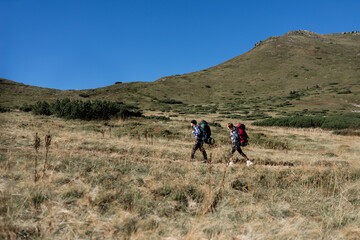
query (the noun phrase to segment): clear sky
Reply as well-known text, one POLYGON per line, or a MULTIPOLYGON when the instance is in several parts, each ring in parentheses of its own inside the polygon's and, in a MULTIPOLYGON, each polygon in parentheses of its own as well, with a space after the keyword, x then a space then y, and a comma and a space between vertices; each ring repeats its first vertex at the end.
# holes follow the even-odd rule
POLYGON ((0 77, 31 85, 59 89, 83 89, 107 86, 116 82, 153 81, 161 77, 198 71, 218 64, 251 50, 256 42, 272 36, 278 36, 292 30, 310 30, 321 34, 360 30, 360 0, 278 0, 260 0, 256 1, 244 0, 220 1, 202 0, 23 0, 0 0, 0 77))

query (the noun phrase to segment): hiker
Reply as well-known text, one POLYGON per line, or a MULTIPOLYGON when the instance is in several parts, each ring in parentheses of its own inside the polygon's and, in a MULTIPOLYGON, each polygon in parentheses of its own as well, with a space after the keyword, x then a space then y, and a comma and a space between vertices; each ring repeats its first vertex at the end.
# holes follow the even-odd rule
MULTIPOLYGON (((232 156, 236 150, 237 151, 247 160, 246 162, 247 166, 249 166, 253 164, 242 150, 240 146, 241 142, 240 144, 241 139, 240 138, 239 131, 237 128, 236 129, 232 123, 228 123, 227 127, 230 132, 230 135, 232 143, 232 156)), ((235 163, 231 160, 229 163, 229 165, 233 165, 235 163)))
POLYGON ((197 125, 197 121, 195 120, 193 120, 189 123, 191 123, 191 126, 193 129, 192 133, 194 134, 196 140, 191 153, 191 157, 190 161, 193 161, 194 159, 194 155, 198 148, 202 152, 204 159, 203 163, 208 163, 206 151, 205 151, 203 138, 202 133, 197 125))

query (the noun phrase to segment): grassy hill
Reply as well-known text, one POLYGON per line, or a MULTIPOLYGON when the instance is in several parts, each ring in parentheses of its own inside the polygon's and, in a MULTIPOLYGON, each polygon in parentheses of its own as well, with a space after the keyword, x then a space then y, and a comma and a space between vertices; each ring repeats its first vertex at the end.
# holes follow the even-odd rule
POLYGON ((104 99, 136 104, 143 109, 169 111, 188 112, 198 111, 197 105, 208 105, 213 106, 212 110, 221 111, 235 110, 235 114, 255 115, 259 113, 269 115, 282 115, 289 113, 314 111, 318 113, 337 112, 348 112, 354 109, 353 104, 360 104, 360 32, 322 35, 307 31, 291 31, 282 36, 269 38, 256 44, 253 49, 239 56, 213 67, 200 71, 182 75, 164 77, 149 83, 141 82, 123 83, 95 89, 62 91, 29 86, 4 79, 0 80, 0 88, 1 94, 0 105, 7 107, 19 106, 25 103, 33 103, 39 100, 52 100, 65 97, 74 98, 104 99), (170 100, 175 100, 183 104, 169 104, 170 100))
MULTIPOLYGON (((42 100, 52 101, 59 98, 84 99, 104 99, 128 103, 142 108, 146 117, 114 118, 98 120, 63 119, 54 115, 48 116, 16 111, 0 112, 0 225, 0 239, 245 239, 360 239, 360 176, 359 153, 360 149, 359 132, 352 129, 329 131, 332 127, 303 129, 261 126, 250 121, 270 116, 295 114, 318 115, 349 112, 359 104, 360 36, 356 33, 321 35, 305 31, 294 31, 279 37, 272 37, 260 42, 249 52, 206 70, 182 75, 166 77, 150 83, 124 83, 96 89, 62 91, 25 85, 0 78, 0 106, 13 107, 42 100), (196 151, 194 162, 188 162, 194 139, 189 123, 191 119, 207 119, 217 144, 205 146, 210 162, 202 165, 202 155, 196 151), (255 164, 248 167, 238 153, 231 155, 231 143, 226 125, 229 121, 237 124, 240 120, 246 124, 250 144, 242 149, 255 164), (169 117, 153 116, 162 114, 169 117), (230 160, 235 165, 227 165, 230 160)), ((296 126, 296 120, 322 121, 346 123, 355 119, 359 120, 358 115, 350 112, 339 117, 297 116, 279 119, 268 119, 264 121, 289 121, 293 124, 276 124, 282 126, 296 126)), ((359 128, 358 120, 351 128, 359 128)))

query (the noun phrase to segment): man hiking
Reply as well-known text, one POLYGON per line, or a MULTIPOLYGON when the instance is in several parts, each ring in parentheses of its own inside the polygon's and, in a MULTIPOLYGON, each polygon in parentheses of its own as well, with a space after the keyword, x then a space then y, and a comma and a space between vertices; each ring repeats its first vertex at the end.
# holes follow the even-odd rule
MULTIPOLYGON (((230 135, 232 143, 232 156, 236 150, 237 151, 247 160, 246 162, 247 166, 249 166, 253 164, 241 149, 240 144, 240 137, 238 129, 234 127, 235 126, 231 123, 228 123, 227 127, 230 132, 230 135)), ((229 163, 229 165, 233 165, 235 163, 231 160, 229 163)))
POLYGON ((195 120, 193 120, 189 123, 191 123, 191 126, 193 129, 192 133, 194 134, 196 140, 191 153, 191 157, 190 161, 193 161, 194 159, 194 155, 198 148, 202 152, 204 159, 203 163, 207 163, 208 162, 207 157, 206 151, 205 151, 203 138, 202 133, 197 125, 197 121, 195 120))

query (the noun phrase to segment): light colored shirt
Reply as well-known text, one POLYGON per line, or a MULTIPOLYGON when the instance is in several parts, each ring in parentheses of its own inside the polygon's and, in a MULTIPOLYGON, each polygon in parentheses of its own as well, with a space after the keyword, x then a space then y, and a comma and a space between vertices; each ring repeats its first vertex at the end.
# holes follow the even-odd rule
POLYGON ((196 140, 201 140, 201 132, 198 126, 196 125, 192 128, 194 129, 194 133, 196 140))
POLYGON ((236 143, 239 142, 239 133, 237 129, 235 128, 233 129, 232 129, 230 134, 232 143, 236 143))

